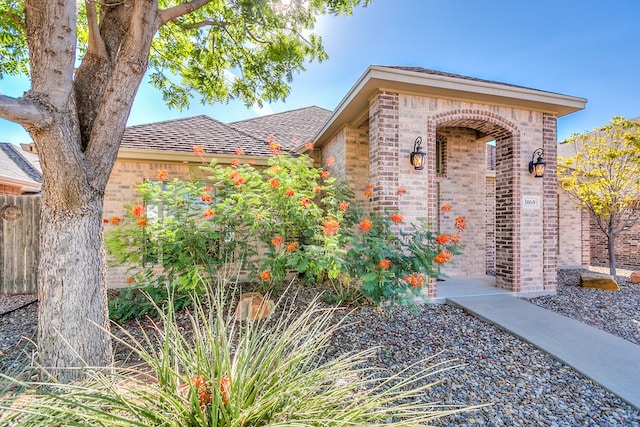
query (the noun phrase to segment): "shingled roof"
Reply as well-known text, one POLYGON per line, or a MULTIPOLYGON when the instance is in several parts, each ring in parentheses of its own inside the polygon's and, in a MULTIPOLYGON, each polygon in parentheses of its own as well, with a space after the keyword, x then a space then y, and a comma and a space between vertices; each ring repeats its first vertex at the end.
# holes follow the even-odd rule
POLYGON ((234 155, 236 149, 243 149, 246 156, 271 156, 266 138, 260 139, 226 124, 205 115, 191 117, 171 120, 127 127, 122 138, 121 148, 148 150, 157 150, 179 152, 192 152, 194 145, 201 145, 206 153, 225 154, 234 155))
MULTIPOLYGON (((413 72, 418 72, 424 74, 446 77, 456 78, 473 81, 480 82, 495 84, 512 87, 539 91, 542 92, 548 92, 546 91, 540 91, 540 90, 518 85, 495 81, 473 77, 464 75, 446 72, 441 71, 417 66, 379 66, 379 67, 395 69, 408 71, 413 72)), ((553 93, 552 91, 547 93, 553 93)))
POLYGON ((266 140, 270 135, 274 135, 277 142, 285 148, 289 150, 294 150, 307 142, 312 140, 316 134, 322 127, 331 115, 331 111, 317 106, 311 106, 298 109, 229 123, 229 125, 236 129, 252 135, 259 139, 266 140))

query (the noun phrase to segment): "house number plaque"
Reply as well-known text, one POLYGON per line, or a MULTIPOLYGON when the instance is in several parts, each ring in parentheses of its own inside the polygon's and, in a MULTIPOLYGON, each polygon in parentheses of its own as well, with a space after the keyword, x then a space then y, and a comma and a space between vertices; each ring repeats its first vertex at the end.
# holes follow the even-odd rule
POLYGON ((535 196, 523 196, 523 207, 526 208, 535 209, 539 209, 540 207, 540 198, 535 196))

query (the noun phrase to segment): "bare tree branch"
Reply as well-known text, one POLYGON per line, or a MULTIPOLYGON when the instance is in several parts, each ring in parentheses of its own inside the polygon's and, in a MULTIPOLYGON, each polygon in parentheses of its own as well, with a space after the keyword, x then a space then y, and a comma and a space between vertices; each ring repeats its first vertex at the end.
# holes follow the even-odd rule
POLYGON ((88 25, 88 34, 89 38, 88 49, 88 53, 94 54, 103 58, 107 58, 108 55, 104 41, 100 33, 97 12, 95 2, 94 0, 85 0, 86 10, 88 25))
POLYGON ((157 24, 157 28, 165 24, 170 21, 179 17, 190 13, 197 9, 198 9, 211 2, 213 0, 194 0, 181 4, 175 6, 164 10, 159 11, 158 16, 157 24))
POLYGON ((51 123, 52 117, 48 112, 39 105, 34 102, 24 98, 15 98, 0 94, 0 117, 24 126, 45 127, 51 123))

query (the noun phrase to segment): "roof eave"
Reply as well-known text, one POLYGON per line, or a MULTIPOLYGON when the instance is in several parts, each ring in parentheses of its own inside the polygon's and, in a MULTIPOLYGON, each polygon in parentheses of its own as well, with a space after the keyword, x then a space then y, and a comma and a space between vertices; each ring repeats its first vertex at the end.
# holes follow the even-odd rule
POLYGON ((21 191, 37 192, 41 191, 41 184, 35 181, 25 180, 0 174, 0 183, 8 184, 12 186, 20 187, 21 191))
POLYGON ((314 141, 320 147, 346 123, 351 123, 368 108, 370 98, 378 89, 403 93, 411 93, 426 96, 436 96, 442 98, 483 102, 489 104, 524 108, 556 114, 561 117, 583 109, 587 101, 583 98, 498 83, 431 74, 379 66, 369 66, 338 105, 328 120, 315 137, 314 141))
POLYGON ((172 163, 203 164, 202 163, 208 164, 214 159, 220 163, 227 164, 231 164, 233 159, 241 159, 246 162, 251 161, 258 165, 268 165, 268 157, 242 155, 242 156, 226 154, 214 154, 206 153, 201 157, 196 157, 194 153, 190 152, 156 150, 125 148, 121 147, 118 152, 117 160, 138 160, 159 162, 172 163))

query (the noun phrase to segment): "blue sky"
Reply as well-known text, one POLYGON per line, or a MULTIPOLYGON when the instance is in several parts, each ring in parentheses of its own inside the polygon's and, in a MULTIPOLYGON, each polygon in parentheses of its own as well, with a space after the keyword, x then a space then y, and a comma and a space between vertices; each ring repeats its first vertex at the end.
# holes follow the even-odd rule
MULTIPOLYGON (((320 17, 315 31, 322 35, 329 59, 321 63, 308 64, 306 72, 296 75, 287 102, 268 105, 267 110, 277 112, 313 105, 333 109, 369 65, 413 65, 580 97, 588 99, 586 110, 558 119, 558 139, 565 139, 574 132, 584 132, 607 123, 612 116, 620 115, 632 118, 640 115, 640 2, 633 0, 592 1, 542 0, 523 2, 508 0, 374 0, 368 8, 358 8, 351 17, 320 17)), ((188 111, 167 110, 155 90, 143 84, 138 93, 128 124, 130 125, 204 114, 225 122, 255 117, 258 113, 238 102, 205 106, 194 103, 188 111)), ((28 142, 30 138, 21 127, 0 119, 0 141, 28 142)), ((6 78, 0 81, 0 92, 19 97, 28 87, 24 80, 6 78)))

